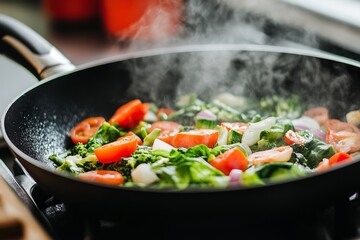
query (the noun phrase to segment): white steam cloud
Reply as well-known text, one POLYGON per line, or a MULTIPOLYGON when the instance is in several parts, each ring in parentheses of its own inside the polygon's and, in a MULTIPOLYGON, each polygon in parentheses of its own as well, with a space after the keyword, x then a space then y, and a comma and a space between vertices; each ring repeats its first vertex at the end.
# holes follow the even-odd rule
MULTIPOLYGON (((237 95, 245 95, 255 97, 267 96, 275 94, 287 96, 293 93, 297 94, 312 106, 323 105, 335 110, 348 108, 348 95, 352 80, 345 66, 321 61, 317 58, 287 54, 244 51, 216 51, 204 53, 168 54, 156 57, 152 57, 131 61, 128 67, 132 73, 132 77, 136 80, 130 90, 135 94, 157 102, 163 105, 169 105, 179 95, 195 92, 203 99, 209 99, 213 96, 223 92, 230 92, 237 95)), ((170 38, 165 37, 153 42, 138 41, 135 37, 129 47, 135 49, 168 45, 210 43, 247 43, 256 44, 287 45, 293 40, 313 46, 317 46, 316 37, 308 33, 285 29, 263 17, 252 15, 239 9, 234 8, 223 1, 202 1, 186 1, 184 15, 181 32, 170 38), (280 28, 281 32, 277 32, 280 28)), ((162 20, 157 20, 154 31, 162 36, 161 29, 167 29, 162 20)), ((151 9, 152 13, 157 12, 159 18, 166 16, 164 12, 151 9)))

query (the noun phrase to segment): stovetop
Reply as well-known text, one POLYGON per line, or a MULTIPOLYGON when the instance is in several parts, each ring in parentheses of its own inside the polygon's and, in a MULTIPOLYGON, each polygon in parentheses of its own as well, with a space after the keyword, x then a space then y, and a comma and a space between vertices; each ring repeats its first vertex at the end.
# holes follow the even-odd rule
MULTIPOLYGON (((254 209, 254 213, 257 217, 248 220, 245 216, 228 214, 226 218, 212 218, 207 221, 195 223, 191 220, 197 216, 190 216, 186 219, 177 219, 177 215, 170 219, 147 215, 147 214, 132 216, 121 216, 115 219, 103 219, 91 214, 91 209, 75 209, 43 190, 29 177, 18 161, 14 158, 12 164, 6 164, 0 159, 0 174, 19 197, 53 239, 111 239, 123 237, 130 237, 134 239, 219 239, 231 238, 242 239, 310 239, 326 240, 339 239, 360 239, 360 200, 356 193, 349 199, 342 199, 332 206, 302 215, 296 215, 290 212, 288 216, 278 215, 275 210, 273 216, 263 216, 254 209)), ((12 158, 7 154, 4 158, 12 158)), ((119 203, 117 207, 124 207, 119 203)))

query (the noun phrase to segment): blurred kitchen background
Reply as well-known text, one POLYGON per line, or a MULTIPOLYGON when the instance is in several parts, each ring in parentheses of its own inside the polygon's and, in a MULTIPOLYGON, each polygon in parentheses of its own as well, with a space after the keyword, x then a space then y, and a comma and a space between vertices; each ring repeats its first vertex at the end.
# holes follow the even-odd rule
MULTIPOLYGON (((226 43, 257 44, 275 45, 299 48, 309 48, 319 51, 325 51, 340 55, 360 61, 360 0, 200 0, 44 0, 0 0, 0 14, 5 14, 13 17, 25 23, 54 45, 76 65, 117 55, 129 51, 183 44, 226 43)), ((20 93, 37 82, 35 78, 25 70, 5 57, 0 55, 0 115, 9 102, 20 93)))

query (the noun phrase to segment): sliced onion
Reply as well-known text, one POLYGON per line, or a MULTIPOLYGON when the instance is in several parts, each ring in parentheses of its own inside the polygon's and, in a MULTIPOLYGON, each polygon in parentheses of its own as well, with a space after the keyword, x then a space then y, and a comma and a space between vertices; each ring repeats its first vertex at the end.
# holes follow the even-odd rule
POLYGON ((205 110, 201 111, 197 114, 195 118, 198 119, 216 120, 217 118, 217 116, 215 114, 208 110, 205 110))
POLYGON ((242 138, 242 143, 244 143, 248 145, 249 146, 251 146, 258 142, 260 138, 260 133, 265 130, 269 130, 271 127, 271 126, 275 124, 276 120, 276 118, 274 117, 270 117, 268 118, 256 123, 251 123, 250 125, 245 131, 242 138))
POLYGON ((298 128, 305 127, 307 129, 311 129, 309 130, 316 129, 320 129, 320 126, 318 122, 314 119, 310 117, 304 116, 303 116, 300 118, 292 120, 293 126, 294 124, 295 129, 298 128))
POLYGON ((248 155, 252 154, 252 152, 250 148, 247 144, 243 143, 240 143, 240 145, 244 148, 248 155))
POLYGON ((290 159, 293 152, 293 148, 289 146, 283 146, 281 147, 280 147, 268 150, 256 152, 252 153, 248 158, 249 162, 255 165, 264 163, 275 162, 286 162, 290 159))
POLYGON ((231 186, 238 186, 240 184, 241 176, 243 172, 242 170, 238 169, 232 169, 229 175, 230 179, 229 182, 231 186))
POLYGON ((137 183, 150 184, 158 180, 158 178, 156 174, 152 171, 151 166, 150 164, 143 163, 139 165, 132 171, 131 176, 133 181, 137 183))
POLYGON ((221 145, 225 145, 227 144, 228 132, 226 128, 224 127, 220 127, 219 130, 219 136, 217 142, 217 144, 221 146, 221 145))
POLYGON ((320 128, 315 129, 311 129, 305 126, 301 125, 296 125, 295 127, 294 125, 295 131, 308 130, 313 133, 314 137, 320 140, 325 141, 326 137, 326 132, 325 132, 320 128))
POLYGON ((151 111, 147 111, 146 115, 144 117, 144 121, 150 122, 154 122, 157 121, 157 117, 155 113, 151 111))
POLYGON ((305 126, 301 125, 294 125, 295 131, 308 130, 309 130, 309 128, 305 126))
POLYGON ((323 130, 319 129, 314 129, 310 131, 313 133, 314 137, 320 140, 325 141, 326 137, 326 134, 323 130))
POLYGON ((174 147, 167 143, 161 140, 157 139, 156 138, 152 146, 153 151, 154 150, 164 150, 170 152, 174 149, 175 149, 174 147))

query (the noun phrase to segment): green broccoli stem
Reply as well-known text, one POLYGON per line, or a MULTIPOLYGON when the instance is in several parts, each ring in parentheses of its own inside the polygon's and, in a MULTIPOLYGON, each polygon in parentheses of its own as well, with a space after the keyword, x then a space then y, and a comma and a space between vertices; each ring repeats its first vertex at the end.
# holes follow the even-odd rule
POLYGON ((153 131, 144 138, 143 143, 144 146, 151 146, 157 137, 160 135, 161 129, 157 128, 156 127, 153 131))

